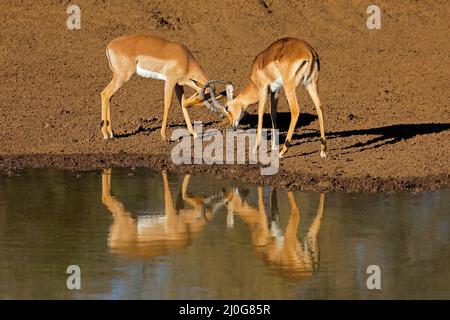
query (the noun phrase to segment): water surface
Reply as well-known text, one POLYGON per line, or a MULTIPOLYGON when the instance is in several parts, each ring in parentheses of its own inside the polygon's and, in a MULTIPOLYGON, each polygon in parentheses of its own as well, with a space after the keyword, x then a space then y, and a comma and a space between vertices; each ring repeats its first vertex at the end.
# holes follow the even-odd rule
POLYGON ((208 176, 193 176, 161 173, 143 169, 115 169, 96 172, 76 173, 52 170, 33 170, 21 172, 19 176, 0 178, 0 299, 80 299, 84 298, 117 299, 331 299, 393 298, 404 299, 429 298, 450 299, 450 252, 449 248, 450 190, 423 193, 367 194, 285 192, 268 187, 247 186, 239 182, 218 180, 208 176), (81 290, 68 290, 66 269, 70 264, 81 267, 81 290), (381 290, 368 290, 366 283, 368 276, 366 270, 369 265, 378 265, 381 270, 381 290))

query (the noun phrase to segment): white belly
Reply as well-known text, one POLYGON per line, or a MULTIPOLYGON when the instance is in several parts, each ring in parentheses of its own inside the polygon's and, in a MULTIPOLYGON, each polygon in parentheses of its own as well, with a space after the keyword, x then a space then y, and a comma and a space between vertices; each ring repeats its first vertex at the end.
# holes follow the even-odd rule
POLYGON ((159 225, 165 225, 167 219, 166 216, 158 215, 147 215, 143 216, 138 216, 137 219, 137 228, 138 234, 142 233, 147 229, 151 228, 152 226, 159 225))
POLYGON ((151 71, 141 68, 138 63, 136 66, 136 74, 143 77, 166 81, 166 77, 163 74, 156 72, 151 71))
POLYGON ((279 91, 280 89, 283 85, 282 79, 280 76, 279 78, 275 80, 275 81, 270 84, 270 90, 273 92, 279 91))
POLYGON ((278 225, 275 221, 273 221, 270 230, 272 235, 275 239, 277 246, 282 246, 284 242, 285 237, 284 236, 278 225))

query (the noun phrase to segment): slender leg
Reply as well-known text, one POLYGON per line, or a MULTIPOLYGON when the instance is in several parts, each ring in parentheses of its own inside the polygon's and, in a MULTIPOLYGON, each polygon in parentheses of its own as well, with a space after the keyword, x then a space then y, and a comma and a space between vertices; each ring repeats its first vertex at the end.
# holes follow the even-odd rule
POLYGON ((291 113, 291 119, 289 127, 284 145, 280 153, 280 157, 283 157, 289 147, 291 139, 297 123, 299 114, 299 107, 296 95, 295 88, 295 84, 293 80, 289 80, 285 82, 285 93, 287 98, 291 113))
POLYGON ((320 230, 324 209, 324 201, 325 195, 324 193, 320 193, 319 207, 318 208, 316 216, 313 221, 308 232, 307 237, 307 241, 312 251, 312 257, 315 265, 317 264, 318 260, 319 249, 318 244, 318 239, 317 241, 319 230, 320 230))
POLYGON ((107 178, 108 190, 112 189, 111 188, 111 170, 113 169, 109 168, 107 169, 106 170, 107 178))
POLYGON ((161 136, 163 141, 167 141, 166 134, 166 130, 167 124, 168 114, 172 101, 174 89, 176 84, 172 82, 168 81, 167 80, 165 84, 164 103, 164 111, 162 124, 161 129, 161 136))
POLYGON ((175 209, 172 195, 169 184, 168 177, 166 171, 163 171, 162 174, 164 192, 165 202, 165 209, 167 220, 167 226, 170 227, 174 227, 177 221, 177 214, 176 209, 175 209))
POLYGON ((319 205, 317 211, 316 216, 313 221, 308 232, 307 236, 309 241, 313 242, 315 241, 320 228, 322 216, 323 216, 324 208, 324 201, 325 195, 324 193, 320 193, 319 198, 319 205))
POLYGON ((308 85, 307 90, 309 93, 312 99, 317 111, 319 121, 321 138, 321 149, 320 156, 323 158, 327 157, 326 156, 326 142, 324 124, 324 120, 322 108, 320 100, 318 94, 317 82, 313 81, 308 85))
POLYGON ((102 176, 102 200, 103 202, 107 201, 108 198, 110 198, 111 174, 111 169, 103 169, 102 176))
POLYGON ((107 133, 111 139, 112 137, 113 139, 113 133, 111 125, 110 107, 110 102, 109 100, 107 105, 106 120, 106 127, 107 133))
MULTIPOLYGON (((309 253, 308 251, 304 251, 297 237, 297 233, 301 217, 292 192, 287 193, 291 210, 289 220, 284 235, 284 239, 282 244, 279 249, 280 261, 289 261, 286 265, 286 267, 292 267, 294 270, 299 268, 299 265, 297 261, 307 261, 309 253)), ((302 267, 307 271, 307 266, 303 265, 302 267)))
POLYGON ((264 187, 258 187, 258 222, 254 232, 255 239, 260 239, 255 243, 259 246, 266 245, 269 238, 269 227, 267 217, 265 204, 264 199, 264 187))
POLYGON ((182 189, 182 197, 184 201, 188 196, 187 195, 187 190, 189 183, 190 179, 190 175, 185 175, 184 180, 183 178, 182 189))
POLYGON ((198 197, 192 196, 188 193, 188 188, 190 179, 190 175, 185 175, 182 185, 182 198, 183 200, 194 208, 194 212, 198 212, 194 215, 202 218, 206 218, 204 215, 205 211, 204 210, 205 206, 204 204, 204 200, 202 197, 198 197))
POLYGON ((276 148, 275 138, 277 126, 277 108, 279 97, 279 91, 275 91, 277 92, 271 92, 271 107, 270 111, 272 123, 272 150, 275 150, 276 148))
POLYGON ((113 136, 111 125, 110 114, 110 101, 113 96, 122 85, 129 80, 133 73, 129 72, 127 73, 115 73, 112 80, 108 86, 103 90, 101 94, 102 106, 102 116, 101 129, 104 139, 112 138, 113 136))
POLYGON ((262 133, 263 118, 264 114, 264 110, 267 98, 267 86, 265 86, 261 88, 260 87, 259 96, 258 118, 258 123, 256 141, 253 152, 256 153, 259 147, 262 133))
POLYGON ((300 221, 300 215, 299 210, 297 206, 292 192, 287 192, 288 200, 290 205, 291 211, 290 217, 286 230, 286 235, 285 233, 286 240, 288 240, 296 242, 297 240, 297 231, 300 221))
POLYGON ((104 139, 108 139, 109 137, 107 129, 107 118, 108 120, 107 112, 109 108, 110 101, 111 95, 110 96, 111 89, 114 85, 115 81, 114 76, 113 79, 103 91, 102 90, 101 97, 102 105, 101 126, 101 131, 104 139))
POLYGON ((189 132, 193 135, 194 139, 197 137, 197 133, 194 131, 187 108, 185 105, 185 103, 184 88, 181 86, 177 84, 175 87, 175 92, 179 102, 182 108, 182 110, 189 132))

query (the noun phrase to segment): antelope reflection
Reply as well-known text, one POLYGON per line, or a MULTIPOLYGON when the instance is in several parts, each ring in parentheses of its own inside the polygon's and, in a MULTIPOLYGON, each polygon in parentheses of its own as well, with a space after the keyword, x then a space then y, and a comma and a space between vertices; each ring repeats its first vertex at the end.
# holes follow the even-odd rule
POLYGON ((164 193, 165 213, 157 216, 151 215, 135 218, 125 209, 123 204, 116 197, 111 195, 111 169, 104 169, 102 175, 102 201, 113 216, 113 222, 109 232, 108 244, 112 253, 143 259, 149 259, 170 254, 170 250, 184 248, 188 246, 193 238, 199 233, 211 217, 211 211, 208 207, 214 197, 192 197, 187 191, 190 178, 189 174, 185 176, 182 184, 181 199, 192 208, 186 209, 179 209, 175 207, 166 172, 162 172, 162 177, 164 193))
POLYGON ((228 214, 227 219, 229 226, 233 226, 234 215, 237 215, 250 229, 252 243, 256 252, 269 266, 273 272, 287 278, 296 279, 300 279, 312 275, 318 266, 318 250, 317 236, 320 228, 324 207, 324 193, 321 193, 317 212, 305 238, 301 243, 297 237, 297 233, 301 218, 300 213, 292 193, 287 191, 287 195, 290 208, 290 216, 284 235, 279 229, 276 222, 272 220, 278 213, 276 191, 271 191, 271 221, 269 222, 265 206, 263 188, 258 186, 258 206, 256 207, 249 204, 239 192, 237 189, 228 193, 223 202, 227 209, 228 214))

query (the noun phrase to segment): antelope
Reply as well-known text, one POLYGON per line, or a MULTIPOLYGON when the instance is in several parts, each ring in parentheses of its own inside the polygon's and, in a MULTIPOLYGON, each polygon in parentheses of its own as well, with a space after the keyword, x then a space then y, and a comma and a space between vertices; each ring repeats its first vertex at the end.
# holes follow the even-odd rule
POLYGON ((299 115, 299 107, 296 95, 296 88, 300 83, 305 87, 312 99, 318 115, 321 139, 321 149, 320 154, 321 158, 326 158, 326 145, 324 124, 322 108, 318 93, 318 82, 320 67, 319 57, 310 44, 300 39, 288 37, 276 41, 257 55, 252 64, 249 82, 236 98, 231 97, 223 106, 214 96, 214 90, 211 91, 211 97, 214 108, 225 115, 233 129, 238 126, 246 108, 250 105, 258 103, 258 122, 256 142, 254 149, 255 154, 260 144, 264 111, 269 91, 271 105, 270 112, 272 124, 272 149, 276 150, 274 137, 277 127, 277 108, 280 90, 283 87, 290 108, 291 118, 289 127, 283 147, 279 154, 280 158, 284 156, 288 149, 299 115))
POLYGON ((133 218, 130 212, 126 210, 121 201, 111 194, 111 169, 104 169, 102 175, 102 202, 112 214, 113 220, 109 233, 108 244, 111 252, 127 256, 136 257, 145 260, 149 260, 158 256, 168 255, 172 249, 181 249, 187 247, 191 241, 203 228, 213 215, 209 207, 213 204, 214 196, 209 198, 192 196, 187 192, 190 176, 186 175, 183 180, 181 194, 181 200, 188 204, 191 208, 179 209, 175 207, 166 172, 162 172, 162 179, 164 192, 165 214, 156 216, 150 215, 133 218))
MULTIPOLYGON (((116 38, 107 45, 106 53, 110 68, 113 73, 112 80, 101 93, 102 109, 101 131, 104 139, 114 138, 111 126, 110 107, 110 100, 120 87, 125 83, 135 74, 143 77, 161 80, 165 81, 164 92, 164 110, 161 131, 162 140, 167 140, 166 133, 168 114, 172 101, 174 91, 182 107, 182 111, 189 131, 194 137, 198 136, 193 129, 187 108, 204 104, 209 109, 214 111, 202 89, 207 85, 209 86, 218 80, 209 80, 204 73, 188 48, 182 44, 166 40, 150 34, 136 34, 116 38), (196 92, 189 98, 185 99, 183 86, 192 87, 196 92)), ((227 83, 229 92, 233 91, 231 84, 227 83)), ((223 97, 223 93, 215 97, 216 101, 223 97)))
MULTIPOLYGON (((317 242, 317 237, 320 229, 324 208, 324 193, 320 194, 319 204, 316 215, 308 231, 305 241, 300 242, 297 237, 297 233, 300 222, 300 213, 293 196, 292 192, 287 192, 288 201, 291 209, 289 220, 286 229, 284 233, 279 229, 275 221, 269 223, 264 200, 264 192, 262 187, 258 187, 258 203, 257 207, 251 205, 245 201, 239 192, 235 190, 230 192, 225 198, 223 202, 227 209, 228 215, 227 219, 229 226, 233 226, 234 215, 237 215, 250 229, 252 245, 257 253, 270 267, 274 272, 286 277, 291 278, 300 279, 312 275, 318 266, 318 254, 319 250, 317 242)), ((276 193, 272 194, 272 210, 274 212, 277 204, 276 193)))

